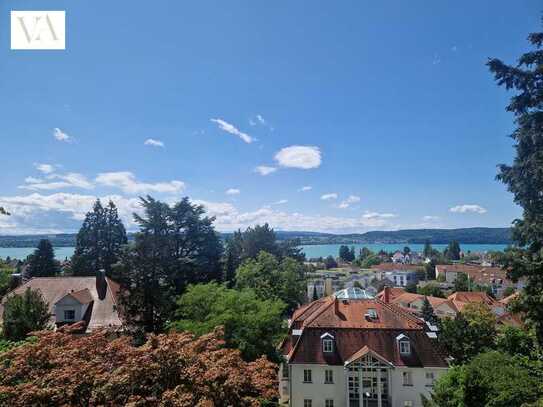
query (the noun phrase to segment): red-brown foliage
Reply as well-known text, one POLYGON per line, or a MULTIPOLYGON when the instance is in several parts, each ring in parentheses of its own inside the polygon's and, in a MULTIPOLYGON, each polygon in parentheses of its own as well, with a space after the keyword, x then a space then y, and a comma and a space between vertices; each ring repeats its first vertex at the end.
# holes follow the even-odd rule
POLYGON ((187 333, 175 333, 153 336, 141 347, 132 346, 129 337, 109 338, 107 332, 97 332, 87 336, 75 336, 60 332, 41 332, 36 334, 39 338, 38 342, 14 349, 0 356, 0 405, 19 406, 173 406, 178 407, 207 406, 258 406, 263 399, 271 400, 277 396, 277 389, 275 365, 264 358, 248 363, 242 360, 239 351, 223 348, 222 331, 217 330, 210 334, 197 338, 187 333))

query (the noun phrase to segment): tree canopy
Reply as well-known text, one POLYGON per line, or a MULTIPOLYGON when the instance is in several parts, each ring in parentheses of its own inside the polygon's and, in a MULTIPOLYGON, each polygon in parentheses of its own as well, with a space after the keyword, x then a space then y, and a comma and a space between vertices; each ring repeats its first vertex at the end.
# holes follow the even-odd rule
POLYGON ((221 329, 198 338, 188 332, 151 335, 143 346, 136 347, 131 344, 131 338, 124 335, 114 340, 106 331, 98 331, 86 336, 75 336, 68 333, 52 332, 39 332, 37 342, 18 347, 0 355, 0 404, 15 407, 60 405, 67 406, 119 406, 123 405, 140 406, 175 406, 179 407, 208 406, 254 406, 277 398, 277 383, 275 365, 263 358, 247 363, 243 361, 238 350, 224 348, 221 329))
POLYGON ((45 239, 41 239, 36 250, 27 258, 28 264, 26 274, 28 278, 39 277, 51 277, 57 275, 60 271, 59 263, 55 259, 54 249, 49 240, 45 239))
POLYGON ((512 165, 500 164, 497 179, 504 183, 513 195, 514 200, 523 210, 523 218, 514 220, 513 237, 519 247, 509 251, 505 264, 513 280, 526 276, 526 285, 519 302, 520 310, 525 313, 527 321, 535 327, 539 342, 543 346, 543 297, 541 293, 543 287, 543 123, 543 32, 529 34, 528 39, 534 50, 522 54, 515 65, 509 65, 496 58, 490 59, 487 64, 498 85, 515 92, 505 110, 514 113, 516 127, 511 136, 514 142, 515 156, 512 165))
POLYGON ((3 336, 7 339, 13 341, 19 341, 25 339, 30 332, 42 330, 46 328, 51 316, 48 310, 48 305, 39 291, 33 290, 27 288, 23 294, 12 294, 5 300, 2 320, 3 318, 3 336))
POLYGON ((125 228, 119 216, 115 205, 111 200, 105 208, 98 199, 93 206, 93 210, 87 213, 76 238, 76 245, 74 254, 72 258, 72 273, 75 275, 95 275, 99 270, 103 269, 106 271, 106 275, 111 276, 111 266, 118 261, 122 246, 127 244, 127 237, 125 228))
POLYGON ((171 317, 175 306, 175 296, 182 293, 189 284, 223 280, 221 262, 222 246, 213 226, 214 218, 207 217, 202 206, 194 205, 186 198, 172 206, 156 200, 151 197, 141 198, 143 214, 134 216, 136 222, 140 227, 140 231, 136 234, 134 245, 121 252, 120 261, 113 269, 112 274, 122 285, 121 302, 129 323, 142 326, 147 332, 160 332, 164 327, 165 322, 171 317))
POLYGON ((267 299, 280 299, 286 304, 289 312, 293 310, 300 304, 304 302, 306 282, 305 274, 306 270, 304 265, 291 258, 285 258, 280 261, 272 254, 262 251, 256 259, 250 259, 244 262, 238 269, 236 273, 236 286, 238 289, 249 288, 254 289, 256 293, 260 298, 267 299))
POLYGON ((178 300, 174 321, 168 326, 178 331, 189 331, 199 335, 211 332, 218 326, 224 326, 224 335, 227 345, 240 350, 245 359, 252 360, 264 355, 277 359, 276 346, 285 331, 282 315, 286 306, 282 301, 275 299, 260 299, 253 290, 247 289, 239 290, 229 289, 216 283, 190 285, 186 292, 178 300))

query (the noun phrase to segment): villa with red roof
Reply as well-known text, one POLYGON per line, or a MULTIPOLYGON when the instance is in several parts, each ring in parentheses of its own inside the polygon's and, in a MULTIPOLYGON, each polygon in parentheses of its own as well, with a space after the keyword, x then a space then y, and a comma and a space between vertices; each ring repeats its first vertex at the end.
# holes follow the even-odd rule
POLYGON ((435 343, 436 329, 395 304, 372 298, 359 288, 350 288, 305 305, 294 312, 289 324, 288 336, 280 347, 285 360, 280 371, 280 394, 282 402, 295 407, 421 407, 421 394, 428 396, 436 379, 447 371, 448 365, 446 358, 435 343))

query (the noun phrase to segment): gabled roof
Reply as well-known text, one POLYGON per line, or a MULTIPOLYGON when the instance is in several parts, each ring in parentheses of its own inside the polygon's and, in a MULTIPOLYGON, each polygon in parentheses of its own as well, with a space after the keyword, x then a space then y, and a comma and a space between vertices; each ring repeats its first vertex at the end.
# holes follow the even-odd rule
POLYGON ((81 304, 87 304, 93 301, 93 297, 88 288, 84 288, 84 289, 77 291, 73 291, 69 292, 64 296, 60 298, 57 302, 61 300, 67 296, 69 296, 73 298, 79 302, 81 304))
POLYGON ((353 354, 349 359, 345 361, 345 365, 348 365, 369 354, 384 363, 393 365, 392 364, 392 363, 384 357, 366 345, 358 351, 353 354))
MULTIPOLYGON (((391 301, 395 298, 407 292, 406 291, 406 290, 402 288, 396 287, 389 287, 389 300, 391 301)), ((384 300, 384 290, 383 290, 378 293, 376 297, 381 300, 384 300)))
POLYGON ((117 297, 120 290, 119 284, 107 277, 105 278, 106 284, 105 296, 99 297, 96 285, 96 277, 37 277, 29 280, 6 295, 0 303, 0 319, 3 312, 3 305, 8 296, 15 294, 22 294, 28 288, 35 290, 39 290, 45 300, 48 304, 50 313, 54 314, 54 304, 64 297, 68 294, 75 295, 84 301, 89 299, 85 290, 92 299, 92 306, 87 329, 88 331, 99 328, 106 327, 118 327, 122 326, 122 321, 120 317, 117 302, 117 297))

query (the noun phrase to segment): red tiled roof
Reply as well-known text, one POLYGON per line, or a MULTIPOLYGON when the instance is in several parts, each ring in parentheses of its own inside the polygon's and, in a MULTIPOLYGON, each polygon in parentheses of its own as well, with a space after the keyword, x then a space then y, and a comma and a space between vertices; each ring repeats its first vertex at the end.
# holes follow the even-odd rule
POLYGON ((520 293, 518 291, 500 300, 501 303, 507 305, 512 301, 519 297, 520 293))
POLYGON ((67 295, 69 295, 74 298, 79 302, 82 304, 87 304, 93 301, 93 298, 88 288, 84 288, 84 289, 77 291, 68 293, 67 295))
POLYGON ((372 352, 396 366, 422 366, 447 367, 447 362, 425 331, 426 327, 424 322, 399 306, 385 303, 377 299, 359 299, 337 300, 333 297, 325 297, 298 310, 294 315, 288 339, 283 342, 282 353, 288 355, 289 363, 311 363, 341 365, 362 352, 372 352), (411 340, 413 352, 407 357, 399 354, 396 337, 403 333, 411 340), (336 345, 332 353, 322 352, 321 335, 328 333, 334 336, 336 345), (365 316, 370 308, 376 311, 377 318, 373 319, 365 316), (292 329, 301 329, 301 336, 293 337, 292 329))
MULTIPOLYGON (((391 301, 397 297, 405 293, 406 293, 405 289, 396 287, 389 287, 389 301, 391 301)), ((384 300, 384 290, 383 290, 377 294, 376 297, 381 300, 384 300)))
POLYGON ((457 310, 461 312, 466 305, 470 303, 482 303, 487 305, 491 307, 498 305, 498 302, 484 292, 455 292, 447 298, 452 301, 457 310))
POLYGON ((396 263, 382 263, 380 264, 371 266, 371 269, 375 270, 384 271, 419 271, 424 270, 422 266, 408 264, 396 263))
POLYGON ((469 275, 470 279, 479 284, 491 284, 497 280, 502 280, 502 284, 512 283, 507 277, 507 271, 499 267, 487 267, 474 265, 458 264, 453 265, 436 265, 436 271, 438 274, 442 272, 461 272, 469 275))

